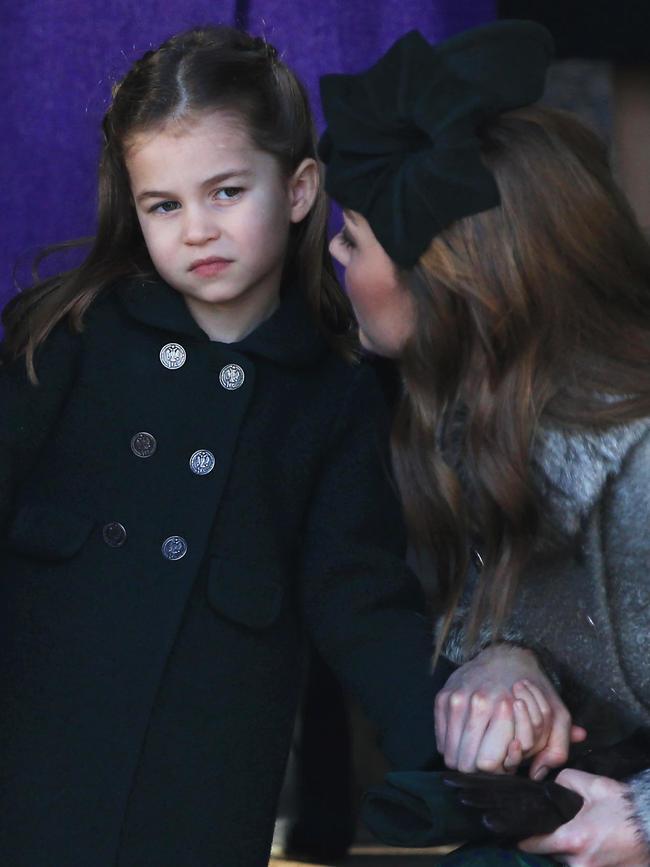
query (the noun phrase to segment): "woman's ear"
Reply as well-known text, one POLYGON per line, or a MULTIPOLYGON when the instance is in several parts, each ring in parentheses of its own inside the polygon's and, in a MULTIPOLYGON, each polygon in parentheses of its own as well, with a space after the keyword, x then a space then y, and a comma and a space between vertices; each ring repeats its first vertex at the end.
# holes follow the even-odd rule
POLYGON ((320 185, 319 166, 314 158, 305 158, 296 169, 289 181, 290 213, 290 219, 292 223, 298 223, 305 218, 313 206, 320 185))

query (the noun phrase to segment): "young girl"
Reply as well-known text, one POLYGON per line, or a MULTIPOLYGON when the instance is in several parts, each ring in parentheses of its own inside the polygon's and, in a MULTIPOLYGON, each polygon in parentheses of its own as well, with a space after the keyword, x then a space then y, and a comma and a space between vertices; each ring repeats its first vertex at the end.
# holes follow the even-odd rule
MULTIPOLYGON (((650 595, 647 578, 650 463, 650 249, 611 178, 602 144, 572 117, 533 106, 550 52, 544 29, 521 22, 506 22, 470 32, 434 50, 416 33, 409 34, 363 76, 327 76, 322 89, 328 128, 320 149, 328 164, 327 189, 346 207, 344 227, 330 248, 346 269, 346 284, 360 325, 362 342, 377 353, 399 357, 405 389, 392 437, 396 474, 415 540, 437 556, 447 615, 438 641, 445 653, 461 661, 479 655, 456 672, 436 705, 439 743, 448 764, 469 771, 477 766, 490 729, 485 720, 485 694, 499 678, 507 687, 525 675, 533 687, 542 674, 535 654, 556 677, 571 712, 588 729, 590 746, 608 748, 650 725, 650 671, 647 642, 650 595), (512 643, 478 653, 495 636, 512 643), (467 570, 472 550, 479 568, 467 570)), ((582 795, 585 804, 576 817, 549 835, 522 842, 521 847, 577 867, 639 867, 650 859, 650 768, 624 782, 567 768, 556 781, 582 795)), ((505 863, 508 855, 454 855, 454 863, 505 863)))
POLYGON ((400 517, 385 470, 383 401, 368 367, 352 363, 348 307, 337 291, 326 250, 324 196, 320 191, 311 118, 304 90, 267 43, 228 28, 204 28, 177 36, 139 60, 117 88, 104 122, 97 237, 83 265, 17 296, 4 311, 6 334, 0 371, 0 513, 2 529, 0 623, 0 863, 14 867, 261 867, 266 864, 296 704, 304 627, 332 666, 356 691, 379 728, 388 758, 400 767, 422 767, 436 758, 432 697, 451 669, 429 676, 431 639, 416 583, 403 566, 400 517))

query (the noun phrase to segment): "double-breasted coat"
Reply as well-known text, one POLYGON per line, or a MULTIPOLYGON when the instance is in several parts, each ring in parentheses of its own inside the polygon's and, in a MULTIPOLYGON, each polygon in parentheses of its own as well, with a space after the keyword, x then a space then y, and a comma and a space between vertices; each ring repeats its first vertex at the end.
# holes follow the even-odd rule
POLYGON ((239 344, 212 343, 191 318, 180 295, 161 283, 131 280, 111 288, 90 306, 81 335, 60 323, 37 354, 38 387, 28 384, 22 360, 0 369, 0 863, 17 867, 255 867, 266 864, 295 709, 304 628, 329 662, 360 698, 377 725, 389 760, 399 767, 422 767, 436 758, 432 718, 433 695, 449 673, 443 668, 430 676, 431 639, 416 583, 403 565, 401 519, 387 475, 385 408, 370 369, 334 357, 311 322, 297 293, 289 294, 272 317, 239 344))

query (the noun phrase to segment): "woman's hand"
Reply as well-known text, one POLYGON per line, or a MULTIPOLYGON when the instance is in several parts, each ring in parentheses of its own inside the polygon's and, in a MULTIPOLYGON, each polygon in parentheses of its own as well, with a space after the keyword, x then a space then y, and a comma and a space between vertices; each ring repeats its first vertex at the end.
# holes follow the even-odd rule
POLYGON ((632 808, 627 796, 627 786, 607 777, 598 776, 571 769, 565 769, 556 777, 556 782, 579 793, 584 799, 583 807, 571 821, 561 826, 550 835, 532 837, 520 843, 519 848, 529 853, 551 855, 571 867, 643 867, 650 863, 650 853, 632 817, 632 808))
POLYGON ((496 644, 487 648, 452 674, 444 688, 436 697, 435 710, 436 735, 438 746, 447 766, 465 772, 480 770, 495 773, 504 773, 515 769, 523 758, 536 756, 529 774, 536 779, 544 778, 549 768, 562 765, 567 761, 570 741, 584 740, 585 730, 572 725, 569 713, 531 651, 507 644, 496 644))

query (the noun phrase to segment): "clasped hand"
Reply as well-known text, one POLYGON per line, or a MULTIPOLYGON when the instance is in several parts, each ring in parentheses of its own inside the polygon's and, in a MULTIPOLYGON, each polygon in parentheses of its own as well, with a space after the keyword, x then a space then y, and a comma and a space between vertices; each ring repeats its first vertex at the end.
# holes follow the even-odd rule
MULTIPOLYGON (((572 724, 570 714, 530 650, 498 643, 489 647, 453 673, 436 698, 435 723, 437 744, 447 766, 468 773, 479 770, 494 773, 514 772, 523 759, 533 758, 529 772, 532 779, 541 780, 550 769, 567 763, 570 743, 585 740, 586 730, 572 724)), ((552 856, 571 867, 644 867, 649 863, 647 847, 633 820, 627 786, 614 780, 572 769, 564 769, 555 782, 579 793, 585 802, 578 814, 551 834, 523 840, 518 847, 527 852, 552 856)))
POLYGON ((575 791, 583 797, 583 807, 571 821, 562 825, 551 834, 530 838, 521 842, 518 848, 530 853, 549 855, 569 867, 646 867, 650 862, 646 844, 632 816, 632 809, 626 785, 609 778, 573 769, 564 769, 556 778, 557 783, 575 791))
POLYGON ((487 648, 453 673, 437 696, 435 704, 435 724, 437 745, 447 767, 468 773, 479 770, 494 773, 514 772, 523 759, 533 758, 529 773, 534 780, 542 779, 550 768, 558 767, 567 762, 570 743, 584 740, 586 733, 581 727, 572 726, 570 714, 531 651, 516 646, 497 644, 487 648))

